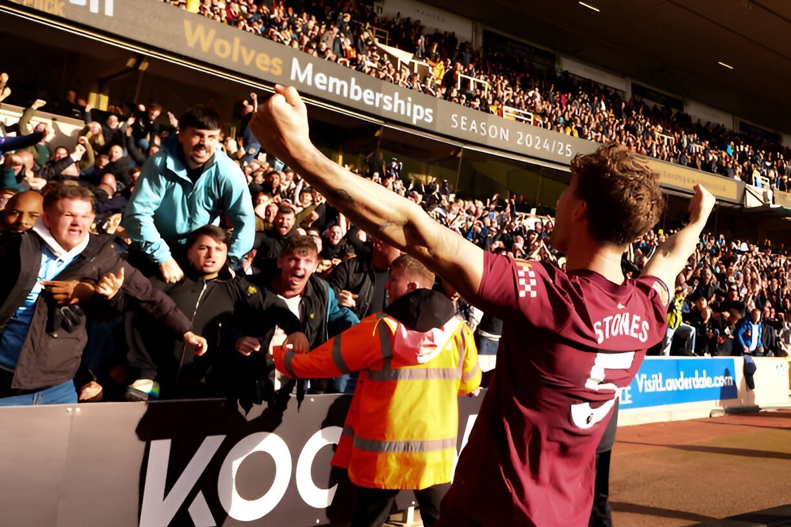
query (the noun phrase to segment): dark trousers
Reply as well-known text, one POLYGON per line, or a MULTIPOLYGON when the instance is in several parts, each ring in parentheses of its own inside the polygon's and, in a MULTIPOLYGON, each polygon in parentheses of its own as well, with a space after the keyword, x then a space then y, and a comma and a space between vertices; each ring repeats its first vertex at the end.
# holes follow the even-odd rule
MULTIPOLYGON (((389 516, 399 490, 375 489, 354 486, 357 494, 355 507, 350 525, 350 527, 381 527, 389 516)), ((413 491, 418 504, 422 520, 425 527, 431 527, 439 518, 440 504, 450 487, 450 483, 447 483, 413 491)))
POLYGON ((607 450, 596 454, 596 469, 594 493, 593 505, 589 522, 589 527, 612 527, 611 509, 608 502, 609 492, 609 476, 610 468, 611 450, 607 450))

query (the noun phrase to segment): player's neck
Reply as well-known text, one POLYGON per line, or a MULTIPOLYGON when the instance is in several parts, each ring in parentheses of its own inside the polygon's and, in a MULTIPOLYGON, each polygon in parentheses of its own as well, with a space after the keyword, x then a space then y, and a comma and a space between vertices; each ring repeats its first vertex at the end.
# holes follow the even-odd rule
POLYGON ((623 253, 623 249, 612 245, 602 245, 591 240, 574 243, 566 255, 567 261, 567 271, 582 270, 588 270, 596 272, 615 284, 621 284, 625 281, 621 266, 621 257, 623 253))

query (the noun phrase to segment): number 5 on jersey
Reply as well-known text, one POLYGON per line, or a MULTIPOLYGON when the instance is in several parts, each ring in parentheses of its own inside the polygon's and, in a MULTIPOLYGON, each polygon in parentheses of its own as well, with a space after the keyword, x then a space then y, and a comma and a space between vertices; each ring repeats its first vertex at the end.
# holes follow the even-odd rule
POLYGON ((588 402, 571 405, 570 410, 570 416, 573 424, 582 429, 588 429, 605 418, 613 407, 618 388, 615 384, 608 382, 606 376, 608 370, 629 370, 633 363, 635 352, 621 352, 617 353, 597 353, 592 369, 584 387, 598 392, 605 391, 612 391, 612 398, 608 400, 598 408, 592 408, 588 402))

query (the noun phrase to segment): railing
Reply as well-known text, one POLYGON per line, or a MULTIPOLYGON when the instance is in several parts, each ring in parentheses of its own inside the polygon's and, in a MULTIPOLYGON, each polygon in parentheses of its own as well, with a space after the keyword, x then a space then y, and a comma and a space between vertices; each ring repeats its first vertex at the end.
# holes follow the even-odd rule
POLYGON ((413 58, 410 62, 409 65, 413 73, 419 73, 423 77, 429 74, 432 70, 431 66, 427 62, 413 58))
POLYGON ((507 106, 503 106, 503 118, 514 121, 526 123, 532 126, 534 123, 534 117, 532 113, 513 107, 507 106))
POLYGON ((757 173, 752 174, 752 185, 762 189, 770 189, 770 179, 757 173))
POLYGON ((358 27, 358 32, 367 31, 371 34, 371 36, 385 45, 389 45, 389 31, 373 26, 368 23, 363 24, 363 23, 353 20, 348 24, 358 27))
POLYGON ((462 84, 462 79, 466 79, 469 83, 469 91, 474 91, 475 84, 482 84, 484 89, 484 94, 487 95, 489 86, 488 82, 474 77, 462 74, 458 74, 457 89, 461 90, 462 84))
POLYGON ((368 29, 372 34, 372 36, 380 42, 382 42, 386 45, 389 45, 389 32, 386 30, 377 27, 369 26, 368 29))
POLYGON ((674 145, 676 141, 674 137, 670 135, 664 134, 658 133, 660 132, 655 132, 655 139, 660 142, 664 143, 666 145, 674 145))

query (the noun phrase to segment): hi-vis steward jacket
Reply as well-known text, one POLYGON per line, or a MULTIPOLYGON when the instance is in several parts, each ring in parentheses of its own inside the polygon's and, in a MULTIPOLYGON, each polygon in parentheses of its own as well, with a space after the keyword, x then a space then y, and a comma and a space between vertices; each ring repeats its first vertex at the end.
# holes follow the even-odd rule
POLYGON ((305 378, 334 377, 353 371, 361 371, 341 439, 332 462, 336 466, 348 469, 349 478, 356 485, 369 488, 415 490, 450 482, 456 453, 458 422, 458 395, 468 394, 480 385, 481 377, 473 335, 465 323, 455 316, 453 304, 443 295, 426 289, 417 289, 394 302, 382 313, 368 316, 358 324, 306 354, 278 348, 274 356, 277 369, 288 376, 305 378))

